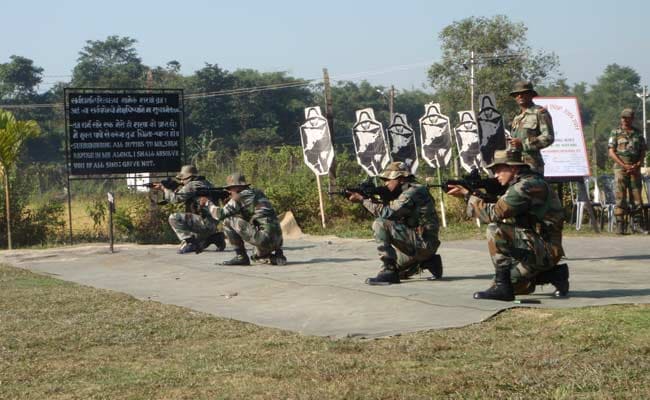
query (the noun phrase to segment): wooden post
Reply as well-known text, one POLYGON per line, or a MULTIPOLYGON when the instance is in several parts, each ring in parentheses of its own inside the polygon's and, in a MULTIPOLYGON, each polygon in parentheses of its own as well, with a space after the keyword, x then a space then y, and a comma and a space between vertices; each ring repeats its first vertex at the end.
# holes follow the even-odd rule
POLYGON ((113 214, 115 210, 115 198, 113 192, 108 192, 108 199, 109 221, 109 232, 110 248, 110 252, 114 254, 114 235, 113 218, 113 214))
MULTIPOLYGON (((329 76, 327 68, 323 68, 324 95, 326 106, 325 110, 326 112, 326 118, 329 126, 330 134, 330 138, 333 150, 335 145, 335 136, 334 123, 333 106, 329 76)), ((333 191, 336 186, 336 160, 335 156, 328 172, 329 181, 328 179, 328 191, 333 191)))
MULTIPOLYGON (((446 215, 444 199, 444 192, 442 188, 443 187, 439 187, 441 212, 442 222, 443 227, 446 228, 447 226, 446 219, 446 215)), ((442 185, 442 180, 440 168, 437 168, 438 182, 439 185, 442 185)))
POLYGON ((322 192, 320 176, 316 175, 317 184, 318 188, 319 202, 321 218, 322 226, 324 228, 326 228, 325 216, 324 211, 324 205, 322 192))

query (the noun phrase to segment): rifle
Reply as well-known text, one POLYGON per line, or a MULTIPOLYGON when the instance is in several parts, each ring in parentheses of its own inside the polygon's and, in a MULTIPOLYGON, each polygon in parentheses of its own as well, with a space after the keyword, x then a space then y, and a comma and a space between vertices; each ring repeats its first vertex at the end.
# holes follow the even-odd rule
POLYGON ((143 187, 147 187, 151 189, 153 189, 155 185, 159 184, 165 188, 174 191, 180 186, 181 186, 179 182, 174 179, 174 178, 169 177, 164 179, 157 183, 152 182, 148 183, 142 184, 143 187))
POLYGON ((211 188, 203 188, 197 189, 195 193, 197 197, 207 197, 215 204, 219 204, 220 200, 224 202, 230 197, 230 193, 226 189, 225 187, 215 187, 211 188))
POLYGON ((481 198, 486 202, 491 203, 495 203, 501 195, 503 195, 507 189, 507 187, 500 184, 496 178, 485 178, 481 177, 478 169, 473 169, 470 174, 466 175, 459 179, 449 179, 441 183, 443 184, 430 184, 426 187, 438 187, 447 192, 451 189, 450 185, 461 186, 467 189, 471 194, 481 198))
POLYGON ((353 187, 348 187, 338 191, 328 192, 328 195, 338 195, 347 198, 353 193, 358 193, 365 199, 370 199, 376 203, 384 203, 386 204, 398 197, 399 193, 390 191, 389 189, 384 186, 377 186, 370 177, 353 187))

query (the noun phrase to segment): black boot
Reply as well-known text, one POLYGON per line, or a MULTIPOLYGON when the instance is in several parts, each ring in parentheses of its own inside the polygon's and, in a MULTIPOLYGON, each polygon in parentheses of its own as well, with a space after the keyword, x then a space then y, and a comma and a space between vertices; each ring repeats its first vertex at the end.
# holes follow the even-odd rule
POLYGON ((536 278, 537 284, 552 284, 556 289, 553 294, 554 297, 559 298, 564 298, 568 297, 569 287, 569 274, 568 265, 565 263, 556 266, 552 269, 539 274, 536 278))
POLYGON ((643 219, 639 217, 635 217, 631 226, 631 232, 644 235, 648 235, 649 232, 643 228, 642 220, 643 219))
POLYGON ((225 247, 226 247, 225 236, 223 232, 218 232, 209 236, 206 240, 206 248, 212 244, 216 245, 216 251, 220 251, 218 252, 224 251, 225 247))
POLYGON ((420 267, 427 270, 432 273, 434 279, 441 279, 443 275, 443 266, 441 257, 437 254, 435 254, 427 260, 421 263, 420 267))
POLYGON ((250 265, 250 260, 245 250, 246 249, 235 249, 236 253, 235 257, 230 260, 225 261, 221 264, 231 266, 246 266, 250 265))
POLYGON ((285 265, 287 264, 287 260, 283 253, 283 249, 276 249, 272 255, 270 257, 270 263, 273 265, 285 265))
POLYGON ((396 284, 400 283, 400 279, 399 274, 396 267, 392 266, 384 266, 377 276, 373 278, 367 278, 365 283, 369 285, 385 285, 396 284))
POLYGON ((479 292, 475 292, 473 296, 476 299, 485 299, 505 301, 512 301, 515 299, 514 292, 510 276, 510 266, 505 268, 501 268, 496 271, 494 285, 485 291, 479 292))
POLYGON ((626 230, 625 221, 624 223, 624 218, 620 217, 617 217, 616 220, 616 234, 620 235, 624 235, 626 230))

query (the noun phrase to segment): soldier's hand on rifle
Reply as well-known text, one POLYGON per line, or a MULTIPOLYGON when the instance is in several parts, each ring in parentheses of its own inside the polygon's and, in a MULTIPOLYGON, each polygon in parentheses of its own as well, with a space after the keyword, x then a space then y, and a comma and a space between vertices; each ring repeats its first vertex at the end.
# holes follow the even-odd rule
POLYGON ((523 148, 522 147, 522 142, 520 138, 510 138, 509 141, 509 145, 514 148, 519 149, 523 148))
POLYGON ((207 204, 209 200, 208 197, 204 196, 200 196, 199 199, 199 205, 202 207, 206 207, 207 204))
POLYGON ((450 184, 449 187, 449 191, 447 191, 447 194, 450 195, 457 197, 462 197, 466 196, 469 192, 469 190, 463 186, 450 184))
POLYGON ((348 199, 350 201, 355 203, 359 203, 363 201, 364 198, 363 197, 360 193, 354 192, 353 192, 349 194, 348 199))

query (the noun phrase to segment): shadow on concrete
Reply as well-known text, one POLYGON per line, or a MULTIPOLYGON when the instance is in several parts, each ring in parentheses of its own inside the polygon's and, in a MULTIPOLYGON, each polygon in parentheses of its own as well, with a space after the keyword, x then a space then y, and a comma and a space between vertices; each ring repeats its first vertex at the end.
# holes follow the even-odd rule
POLYGON ((312 248, 316 247, 316 245, 304 245, 300 246, 282 246, 282 249, 286 251, 287 250, 301 250, 305 249, 312 248))
POLYGON ((646 296, 650 295, 650 289, 610 289, 608 290, 578 291, 571 290, 569 293, 569 297, 580 298, 605 298, 628 297, 646 296))
POLYGON ((315 259, 299 261, 300 264, 305 264, 328 263, 334 263, 339 262, 341 263, 353 261, 367 261, 367 259, 363 258, 315 258, 315 259))

